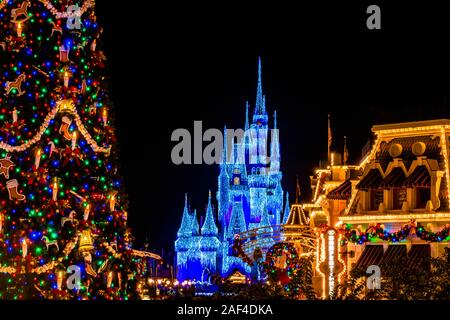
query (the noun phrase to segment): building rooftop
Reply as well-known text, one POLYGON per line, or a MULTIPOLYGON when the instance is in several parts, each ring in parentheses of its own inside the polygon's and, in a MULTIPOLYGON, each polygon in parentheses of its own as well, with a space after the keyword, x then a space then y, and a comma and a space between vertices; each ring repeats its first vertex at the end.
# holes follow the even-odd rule
POLYGON ((438 119, 436 120, 430 120, 418 121, 398 123, 391 124, 375 125, 372 128, 372 132, 376 132, 375 133, 384 131, 393 130, 409 129, 425 127, 442 126, 448 126, 450 129, 450 120, 448 119, 438 119))

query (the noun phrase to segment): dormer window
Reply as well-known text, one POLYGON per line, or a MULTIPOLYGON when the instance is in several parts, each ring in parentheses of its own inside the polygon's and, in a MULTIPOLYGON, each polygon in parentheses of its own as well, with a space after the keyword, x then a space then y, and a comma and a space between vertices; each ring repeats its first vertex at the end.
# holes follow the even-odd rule
POLYGON ((431 191, 429 187, 417 187, 416 190, 416 208, 421 209, 426 208, 427 203, 431 198, 431 191))
POLYGON ((406 188, 393 188, 393 208, 394 210, 398 210, 402 209, 403 203, 407 201, 407 192, 406 188))
POLYGON ((383 189, 371 189, 370 192, 370 206, 369 210, 378 210, 379 208, 380 203, 383 203, 384 199, 384 196, 383 189))

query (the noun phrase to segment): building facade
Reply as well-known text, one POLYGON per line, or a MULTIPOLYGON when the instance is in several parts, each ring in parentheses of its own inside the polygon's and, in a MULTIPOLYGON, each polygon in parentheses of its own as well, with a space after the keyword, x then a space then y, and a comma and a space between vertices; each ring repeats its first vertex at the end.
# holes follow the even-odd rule
MULTIPOLYGON (((282 173, 280 169, 280 146, 276 115, 274 111, 273 122, 269 119, 262 87, 261 60, 259 60, 256 102, 251 119, 249 117, 249 104, 247 103, 244 129, 245 133, 242 139, 229 141, 225 138, 217 189, 216 198, 218 204, 216 213, 211 203, 211 193, 209 197, 208 207, 202 227, 199 223, 199 218, 195 212, 191 213, 186 199, 180 228, 175 243, 177 273, 179 281, 190 280, 206 281, 205 276, 218 272, 225 278, 237 272, 247 276, 255 275, 255 271, 238 257, 233 256, 232 245, 235 235, 248 230, 275 225, 281 225, 283 217, 283 204, 284 192, 282 186, 282 173)), ((228 130, 224 130, 224 136, 227 137, 228 130)), ((274 244, 267 242, 267 247, 274 244)))
POLYGON ((432 120, 372 126, 374 138, 371 148, 358 165, 333 165, 317 170, 311 180, 313 188, 314 198, 312 203, 304 205, 316 227, 321 224, 327 227, 324 231, 317 227, 319 238, 315 278, 315 287, 320 296, 325 297, 332 292, 336 284, 349 275, 352 270, 358 269, 365 273, 368 268, 380 267, 382 278, 384 266, 402 260, 409 268, 413 268, 428 258, 441 256, 449 245, 448 229, 450 225, 449 186, 449 156, 450 120, 432 120))

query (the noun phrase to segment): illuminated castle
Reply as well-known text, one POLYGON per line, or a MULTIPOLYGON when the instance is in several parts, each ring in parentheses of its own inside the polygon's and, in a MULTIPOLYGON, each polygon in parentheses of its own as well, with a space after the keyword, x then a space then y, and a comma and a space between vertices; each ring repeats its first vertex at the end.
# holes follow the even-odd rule
MULTIPOLYGON (((231 247, 235 234, 252 229, 280 224, 282 220, 283 202, 283 189, 281 185, 282 174, 280 170, 280 151, 278 130, 269 130, 269 120, 262 88, 261 69, 261 59, 259 61, 256 103, 251 123, 249 119, 249 104, 246 105, 245 131, 251 133, 239 142, 231 141, 228 145, 232 146, 232 150, 227 150, 227 143, 225 138, 223 153, 218 180, 218 188, 216 199, 218 203, 217 214, 213 210, 210 193, 206 214, 201 227, 196 212, 190 213, 186 199, 181 223, 175 243, 178 280, 193 280, 206 281, 208 275, 217 272, 226 277, 237 271, 248 276, 253 273, 251 268, 239 258, 233 256, 231 247), (268 145, 269 132, 273 132, 270 136, 270 149, 268 145), (270 161, 266 160, 270 155, 270 161)), ((273 129, 277 129, 276 111, 274 114, 273 129)), ((264 245, 269 247, 274 244, 268 241, 264 245)))

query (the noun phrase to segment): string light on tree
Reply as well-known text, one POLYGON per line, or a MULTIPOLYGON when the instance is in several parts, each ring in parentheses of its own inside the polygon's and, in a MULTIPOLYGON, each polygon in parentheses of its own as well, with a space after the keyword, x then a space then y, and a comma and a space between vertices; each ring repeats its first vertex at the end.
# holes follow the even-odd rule
POLYGON ((102 118, 103 124, 106 128, 108 119, 107 116, 107 109, 105 108, 103 109, 102 118))
POLYGON ((22 37, 22 31, 23 31, 21 22, 20 21, 17 25, 17 36, 18 38, 22 37))
POLYGON ((65 70, 64 77, 64 87, 67 88, 68 88, 69 84, 70 77, 68 72, 66 71, 65 70))
POLYGON ((14 107, 12 114, 12 118, 13 118, 12 120, 13 124, 17 123, 18 119, 18 112, 16 108, 14 107))
POLYGON ((74 150, 76 148, 77 138, 77 133, 75 130, 72 135, 71 149, 74 150))
POLYGON ((34 163, 36 171, 38 169, 40 164, 41 158, 41 154, 42 152, 40 148, 36 151, 35 159, 35 163, 34 163))

